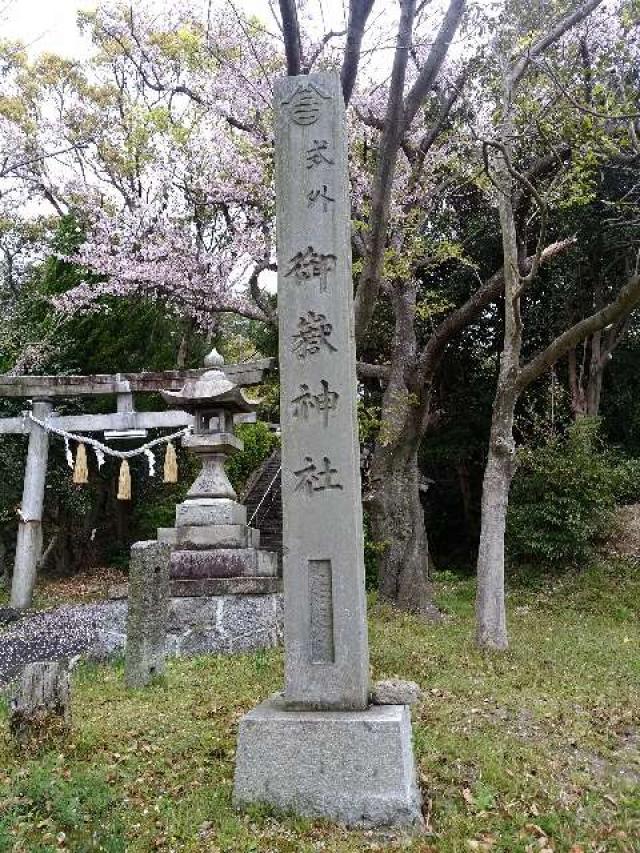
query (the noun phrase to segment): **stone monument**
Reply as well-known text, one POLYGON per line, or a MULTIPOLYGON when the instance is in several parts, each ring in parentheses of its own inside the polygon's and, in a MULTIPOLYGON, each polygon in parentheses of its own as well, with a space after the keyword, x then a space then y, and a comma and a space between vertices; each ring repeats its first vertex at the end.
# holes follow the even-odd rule
POLYGON ((285 597, 285 690, 248 713, 240 723, 234 793, 236 806, 262 802, 303 814, 334 819, 353 825, 420 825, 420 796, 416 785, 409 710, 405 705, 371 706, 364 575, 354 334, 353 327, 350 219, 345 112, 338 75, 321 73, 279 80, 275 94, 277 222, 282 448, 282 487, 284 522, 283 564, 285 597))
POLYGON ((183 445, 202 461, 202 467, 185 500, 176 507, 176 527, 158 529, 158 540, 171 548, 169 579, 170 595, 167 628, 168 653, 183 655, 248 651, 275 645, 281 636, 282 600, 278 553, 260 547, 260 532, 247 524, 247 510, 238 500, 224 468, 226 458, 243 449, 243 441, 233 433, 235 419, 253 412, 258 406, 244 396, 243 390, 224 372, 224 359, 215 349, 205 359, 206 373, 187 381, 179 392, 163 392, 164 399, 171 406, 193 414, 193 434, 183 440, 183 445))

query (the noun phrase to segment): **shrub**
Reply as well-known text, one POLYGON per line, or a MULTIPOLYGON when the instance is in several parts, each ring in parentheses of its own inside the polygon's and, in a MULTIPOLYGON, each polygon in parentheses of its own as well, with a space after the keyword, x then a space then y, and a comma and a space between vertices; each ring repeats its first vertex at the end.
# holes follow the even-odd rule
POLYGON ((507 525, 507 544, 510 555, 521 562, 540 561, 549 565, 581 564, 592 555, 594 546, 606 531, 619 493, 632 491, 629 483, 630 473, 604 445, 599 436, 599 422, 595 419, 584 419, 572 425, 564 436, 552 438, 543 446, 523 449, 519 456, 519 467, 513 482, 507 525))
POLYGON ((279 443, 279 439, 264 422, 258 422, 254 424, 243 424, 236 429, 236 435, 244 441, 244 450, 231 457, 226 466, 226 470, 233 487, 239 492, 247 481, 250 475, 271 453, 279 443))

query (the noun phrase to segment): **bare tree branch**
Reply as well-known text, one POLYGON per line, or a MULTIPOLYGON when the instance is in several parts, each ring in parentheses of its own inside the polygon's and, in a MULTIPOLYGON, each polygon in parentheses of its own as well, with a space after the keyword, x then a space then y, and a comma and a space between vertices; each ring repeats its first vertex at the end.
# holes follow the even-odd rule
POLYGON ((428 152, 434 143, 449 115, 460 94, 466 80, 470 68, 465 68, 450 89, 443 101, 438 115, 435 122, 422 138, 419 144, 418 149, 422 159, 428 152))
MULTIPOLYGON (((571 145, 565 142, 560 146, 555 148, 552 152, 537 159, 523 174, 527 181, 531 183, 535 180, 554 173, 554 167, 562 167, 566 161, 570 159, 572 151, 571 145)), ((522 207, 530 196, 526 188, 526 184, 521 183, 519 189, 514 194, 514 209, 517 210, 522 207)))
POLYGON ((370 223, 367 238, 368 252, 362 272, 359 278, 354 307, 356 340, 364 335, 372 316, 380 287, 392 186, 398 150, 402 134, 403 93, 415 12, 415 0, 401 0, 401 14, 397 32, 395 53, 384 125, 378 154, 376 173, 373 190, 370 223))
POLYGON ((43 152, 37 156, 24 160, 19 161, 16 163, 10 163, 7 157, 0 169, 0 178, 4 177, 20 168, 27 166, 70 152, 87 148, 91 140, 79 142, 59 150, 51 152, 43 152))
POLYGON ((302 60, 302 56, 299 25, 295 0, 279 0, 280 11, 282 20, 282 25, 287 65, 287 74, 290 76, 298 76, 301 72, 302 60))
POLYGON ((314 65, 323 52, 325 47, 333 39, 344 35, 348 32, 346 30, 336 31, 332 30, 324 34, 324 35, 311 56, 309 57, 307 62, 303 69, 303 73, 309 74, 314 65))
POLYGON ((612 121, 633 121, 640 118, 640 112, 612 114, 608 113, 602 113, 580 103, 563 85, 557 76, 552 70, 548 62, 535 62, 536 66, 543 68, 566 99, 577 109, 581 112, 597 118, 612 121))
POLYGON ((408 129, 422 103, 434 84, 448 51, 466 6, 466 0, 451 0, 443 22, 435 41, 415 83, 407 95, 405 101, 403 123, 403 130, 408 129))
POLYGON ((577 323, 560 335, 542 352, 521 368, 517 381, 518 390, 522 392, 525 388, 580 342, 594 333, 630 314, 640 303, 640 275, 635 274, 627 282, 621 290, 615 300, 605 307, 577 323))
MULTIPOLYGON (((423 385, 432 380, 446 347, 453 337, 467 325, 477 318, 483 309, 504 295, 504 270, 500 269, 492 276, 461 306, 446 317, 433 332, 421 354, 418 365, 419 384, 423 385)), ((576 241, 573 237, 552 244, 546 247, 541 254, 541 262, 546 263, 574 245, 576 241)), ((532 268, 534 257, 530 256, 523 264, 525 271, 532 268)))
POLYGON ((345 106, 349 103, 354 87, 361 55, 361 48, 365 25, 373 7, 375 0, 351 0, 349 8, 349 15, 346 44, 341 73, 341 81, 345 106))
POLYGON ((259 284, 259 276, 264 270, 277 271, 277 265, 269 262, 268 259, 264 259, 255 265, 249 279, 249 290, 253 300, 266 317, 269 323, 273 325, 277 323, 277 316, 265 295, 261 290, 259 284))
POLYGON ((523 288, 536 277, 540 263, 547 221, 547 206, 544 200, 530 180, 513 166, 507 150, 503 143, 493 140, 484 140, 483 145, 483 155, 486 169, 489 176, 488 149, 489 145, 500 152, 507 170, 513 179, 527 191, 535 199, 539 209, 540 219, 540 224, 536 252, 529 272, 524 276, 520 275, 520 283, 513 297, 517 298, 522 294, 523 288))
POLYGON ((360 379, 376 379, 384 381, 388 380, 391 369, 390 365, 384 364, 372 364, 361 362, 357 362, 357 374, 360 379))
POLYGON ((514 89, 526 71, 530 62, 534 60, 548 48, 556 42, 568 31, 587 17, 604 0, 588 0, 583 5, 563 18, 543 36, 533 43, 513 64, 511 72, 511 83, 514 89))

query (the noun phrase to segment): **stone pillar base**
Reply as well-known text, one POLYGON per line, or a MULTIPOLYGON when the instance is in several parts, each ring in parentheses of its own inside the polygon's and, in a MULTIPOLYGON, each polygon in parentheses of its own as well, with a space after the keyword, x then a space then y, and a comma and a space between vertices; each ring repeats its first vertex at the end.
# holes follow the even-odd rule
POLYGON ((403 705, 370 706, 366 711, 329 712, 287 711, 280 697, 276 696, 264 702, 242 718, 239 730, 234 790, 234 805, 239 808, 261 803, 305 816, 335 820, 350 826, 401 826, 419 829, 422 825, 421 798, 417 785, 411 738, 410 708, 403 705))

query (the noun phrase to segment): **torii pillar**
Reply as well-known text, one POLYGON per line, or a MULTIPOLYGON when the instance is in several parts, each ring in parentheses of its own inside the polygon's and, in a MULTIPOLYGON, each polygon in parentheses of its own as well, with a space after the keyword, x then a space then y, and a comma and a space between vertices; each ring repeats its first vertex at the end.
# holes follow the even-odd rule
MULTIPOLYGON (((14 609, 24 609, 31 606, 38 565, 42 555, 42 523, 48 456, 49 438, 47 431, 33 424, 30 431, 21 506, 10 604, 14 609)), ((51 415, 53 407, 49 401, 33 401, 33 416, 42 421, 51 415)))

